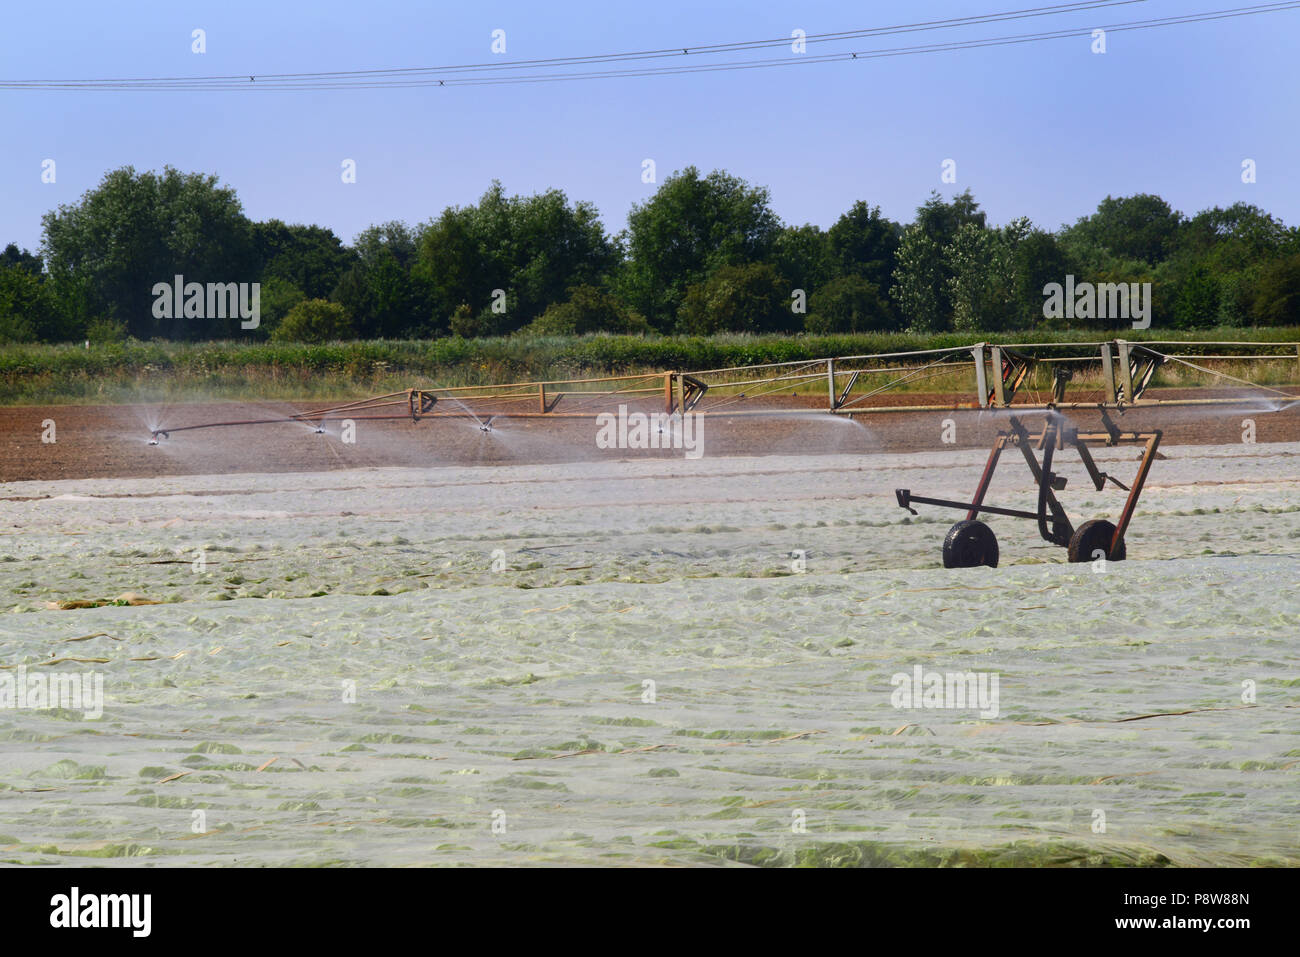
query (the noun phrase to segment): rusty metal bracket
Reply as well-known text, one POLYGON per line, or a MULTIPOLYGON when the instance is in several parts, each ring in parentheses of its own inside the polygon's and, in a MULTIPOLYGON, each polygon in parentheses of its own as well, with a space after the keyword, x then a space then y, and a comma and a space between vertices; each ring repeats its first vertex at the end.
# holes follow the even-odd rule
POLYGON ((1010 351, 1000 346, 991 346, 990 352, 994 375, 993 386, 986 394, 984 405, 989 406, 1006 407, 1010 405, 1016 393, 1027 377, 1036 360, 1030 356, 1010 351))
POLYGON ((411 389, 408 394, 408 405, 412 422, 418 422, 421 416, 430 413, 436 404, 437 398, 433 393, 423 390, 411 389))
POLYGON ((1122 340, 1117 340, 1121 362, 1120 381, 1116 388, 1116 401, 1120 404, 1138 401, 1149 385, 1157 369, 1164 363, 1166 356, 1153 350, 1122 340))
POLYGON ((708 390, 709 386, 701 380, 688 374, 680 374, 680 380, 682 387, 681 409, 683 413, 689 412, 698 404, 708 390))

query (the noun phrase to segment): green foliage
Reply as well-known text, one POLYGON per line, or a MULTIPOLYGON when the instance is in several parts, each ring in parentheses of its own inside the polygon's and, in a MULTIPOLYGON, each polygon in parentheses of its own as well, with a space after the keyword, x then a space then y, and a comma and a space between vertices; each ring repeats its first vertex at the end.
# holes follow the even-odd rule
POLYGON ((279 325, 292 308, 307 298, 303 291, 292 283, 277 276, 263 277, 260 290, 260 319, 259 332, 269 336, 279 325))
POLYGON ((435 297, 427 271, 416 267, 419 250, 419 234, 401 222, 390 222, 366 229, 355 239, 355 262, 343 276, 335 289, 333 298, 343 305, 353 319, 359 337, 395 337, 414 334, 432 335, 445 330, 441 322, 436 321, 433 313, 435 297))
POLYGON ((806 294, 821 288, 838 274, 838 264, 832 259, 828 235, 812 224, 799 227, 784 227, 777 234, 774 241, 773 264, 790 289, 803 289, 806 294))
POLYGON ((1066 231, 1071 238, 1096 246, 1117 257, 1135 260, 1154 265, 1164 260, 1174 251, 1183 219, 1182 214, 1175 211, 1157 195, 1139 194, 1131 197, 1121 198, 1106 197, 1091 216, 1084 217, 1066 231))
POLYGON ((308 225, 287 225, 276 218, 251 225, 252 244, 261 266, 260 274, 265 298, 265 287, 272 278, 300 290, 306 298, 325 298, 329 296, 345 272, 355 260, 357 253, 344 247, 340 239, 329 229, 308 225))
POLYGON ((1220 283, 1208 265, 1202 262, 1193 266, 1181 283, 1173 307, 1174 326, 1185 329, 1213 325, 1219 316, 1220 283))
POLYGON ((816 334, 841 333, 856 333, 892 330, 898 328, 898 321, 888 301, 874 284, 857 275, 847 275, 832 281, 812 295, 809 304, 810 311, 805 324, 807 331, 816 334))
POLYGON ((1300 253, 1273 262, 1261 272, 1253 313, 1258 321, 1271 324, 1292 325, 1300 324, 1300 253))
POLYGON ((1008 307, 1008 328, 1029 328, 1043 323, 1044 287, 1051 283, 1065 283, 1065 277, 1078 271, 1054 234, 1033 228, 1015 245, 1013 252, 1011 301, 1008 307))
POLYGON ((8 243, 0 254, 0 269, 16 268, 26 272, 33 276, 39 277, 43 270, 43 264, 41 258, 19 247, 13 243, 8 243))
POLYGON ((89 322, 85 332, 86 340, 94 344, 117 343, 124 342, 129 338, 125 324, 117 320, 102 318, 97 318, 89 322))
POLYGON ((924 204, 918 208, 915 224, 941 247, 949 245, 955 238, 959 229, 963 226, 971 224, 982 228, 986 226, 986 216, 968 188, 946 203, 937 192, 933 192, 924 204))
POLYGON ((789 287, 771 264, 758 263, 746 265, 723 266, 715 270, 705 282, 689 286, 679 313, 678 327, 681 332, 708 335, 720 332, 740 332, 761 333, 792 329, 800 324, 799 317, 793 313, 789 287))
POLYGON ((569 298, 566 302, 552 304, 541 316, 522 331, 530 335, 583 335, 591 333, 641 333, 649 330, 643 318, 632 313, 618 298, 593 286, 584 284, 571 288, 569 298))
POLYGON ((500 335, 504 332, 508 324, 505 314, 493 312, 490 306, 475 313, 468 304, 462 303, 454 311, 449 321, 450 330, 452 335, 465 338, 482 338, 500 335))
POLYGON ((1157 196, 1106 197, 1093 213, 1053 234, 1021 220, 993 228, 969 189, 948 199, 933 192, 905 228, 860 199, 825 231, 815 225, 785 226, 771 210, 768 191, 718 169, 704 176, 694 166, 675 173, 630 213, 624 233, 609 237, 590 203, 572 202, 559 190, 512 197, 496 182, 471 206, 451 207, 418 227, 391 221, 365 229, 347 246, 323 226, 247 221, 233 191, 204 174, 141 172, 128 167, 107 173, 96 188, 45 216, 41 256, 9 244, 0 251, 0 342, 115 340, 121 331, 134 338, 373 338, 497 337, 523 330, 531 338, 585 333, 842 331, 908 328, 920 334, 1093 326, 1113 330, 1111 319, 1044 319, 1044 286, 1050 283, 1151 283, 1153 330, 1297 322, 1295 257, 1300 255, 1300 231, 1241 201, 1185 217, 1157 196), (153 314, 178 274, 189 284, 261 282, 262 325, 254 331, 240 329, 239 318, 166 318, 153 314), (342 310, 323 312, 318 304, 297 315, 298 332, 279 330, 298 305, 328 300, 342 310), (806 317, 790 309, 801 298, 811 309, 806 317))
POLYGON ((829 254, 840 274, 860 276, 887 294, 892 289, 895 260, 902 236, 902 227, 882 216, 879 207, 872 207, 859 199, 827 232, 829 254))
MULTIPOLYGON (((522 327, 555 302, 562 301, 569 286, 598 283, 617 264, 617 249, 605 233, 595 206, 584 202, 570 204, 563 191, 553 190, 531 196, 508 196, 496 181, 475 206, 449 208, 424 228, 419 245, 419 273, 426 281, 432 315, 447 315, 462 303, 470 308, 475 328, 503 333, 522 327), (497 298, 496 289, 505 292, 505 313, 486 312, 497 298)), ((461 334, 465 323, 452 322, 452 334, 461 334)))
POLYGON ((893 278, 892 295, 898 303, 901 315, 911 329, 919 333, 936 332, 950 326, 950 309, 947 301, 944 259, 944 247, 930 237, 919 224, 912 224, 905 229, 897 254, 893 278))
POLYGON ((1254 310, 1256 291, 1261 270, 1258 266, 1224 274, 1219 281, 1219 304, 1218 325, 1238 327, 1250 324, 1254 310))
POLYGON ((320 343, 354 338, 355 331, 349 316, 342 305, 322 299, 309 299, 298 303, 292 307, 271 334, 272 340, 280 342, 320 343))
POLYGON ((701 283, 721 267, 766 261, 771 255, 780 225, 765 188, 753 187, 738 177, 716 170, 703 177, 693 165, 666 178, 652 198, 631 208, 625 240, 628 256, 622 272, 620 290, 624 299, 657 329, 669 328, 683 305, 689 286, 701 283))
POLYGON ((80 281, 79 323, 99 314, 124 322, 132 335, 144 339, 159 334, 181 338, 238 333, 238 320, 155 318, 153 308, 155 283, 171 283, 175 275, 184 275, 186 282, 251 282, 257 279, 257 257, 250 225, 233 190, 219 185, 215 176, 184 174, 168 166, 159 174, 126 167, 107 173, 98 187, 84 194, 78 203, 62 206, 44 216, 43 252, 52 277, 80 281))
POLYGON ((973 331, 982 330, 989 331, 1013 327, 1014 295, 1017 284, 1015 273, 1017 247, 1031 231, 1027 218, 1019 218, 1000 230, 994 230, 969 222, 962 225, 945 251, 945 260, 949 270, 948 289, 953 310, 953 329, 973 331))
POLYGON ((0 265, 0 342, 26 342, 40 340, 48 341, 57 337, 59 315, 55 295, 38 271, 33 273, 27 264, 19 260, 10 260, 11 265, 0 265))
POLYGON ((992 277, 976 276, 973 271, 992 268, 997 255, 990 238, 985 235, 985 215, 967 189, 947 203, 936 192, 918 209, 916 221, 905 229, 896 255, 891 292, 910 327, 919 332, 932 332, 958 327, 968 328, 987 312, 986 301, 992 296, 987 287, 998 281, 992 277))

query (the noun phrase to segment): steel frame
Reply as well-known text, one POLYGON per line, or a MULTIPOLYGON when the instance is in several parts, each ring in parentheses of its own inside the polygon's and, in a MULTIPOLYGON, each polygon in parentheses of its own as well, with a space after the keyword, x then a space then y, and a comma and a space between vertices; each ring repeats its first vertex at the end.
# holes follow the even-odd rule
POLYGON ((1057 413, 1049 412, 1041 432, 1030 433, 1018 416, 1011 416, 1009 429, 999 430, 971 502, 962 502, 915 495, 908 489, 896 489, 897 504, 916 515, 913 503, 964 510, 968 520, 977 520, 981 512, 1035 520, 1042 538, 1055 546, 1068 546, 1076 530, 1055 493, 1066 488, 1066 478, 1052 471, 1053 452, 1070 447, 1077 451, 1097 491, 1102 491, 1108 481, 1128 492, 1111 540, 1109 554, 1116 553, 1132 520, 1162 437, 1162 431, 1139 432, 1120 430, 1103 410, 1103 432, 1081 432, 1057 413), (1021 451, 1038 490, 1038 503, 1035 511, 986 505, 985 498, 1002 454, 1010 446, 1021 451), (1098 468, 1089 449, 1090 444, 1111 447, 1125 444, 1144 444, 1144 451, 1131 487, 1098 468), (1038 460, 1035 450, 1042 450, 1042 462, 1038 460))
MULTIPOLYGON (((420 419, 474 415, 520 418, 596 418, 619 400, 651 401, 657 393, 667 414, 742 416, 807 415, 807 409, 760 408, 756 398, 821 379, 825 383, 828 413, 854 417, 898 413, 1013 408, 1023 413, 1084 409, 1104 412, 1132 407, 1214 406, 1240 404, 1241 398, 1147 399, 1144 395, 1161 363, 1188 358, 1159 348, 1192 345, 1268 349, 1268 354, 1210 355, 1206 359, 1251 358, 1258 360, 1284 360, 1292 357, 1277 350, 1293 347, 1300 362, 1300 343, 1195 343, 1176 341, 1131 342, 1119 338, 1103 342, 996 345, 983 342, 967 346, 784 362, 690 372, 670 371, 577 379, 409 389, 329 408, 275 417, 172 426, 163 424, 152 429, 152 444, 172 433, 199 429, 292 422, 321 423, 335 418, 420 419), (970 400, 940 404, 860 405, 863 401, 925 374, 965 367, 974 371, 970 400), (1068 401, 1067 386, 1081 367, 1099 365, 1102 372, 1101 401, 1068 401), (1053 369, 1050 402, 1025 402, 1020 394, 1037 362, 1053 369), (863 390, 860 382, 877 382, 886 375, 890 380, 863 390), (441 399, 458 408, 434 409, 441 399), (1059 355, 1064 348, 1077 354, 1059 355)), ((1300 399, 1291 392, 1255 386, 1283 397, 1300 399)))

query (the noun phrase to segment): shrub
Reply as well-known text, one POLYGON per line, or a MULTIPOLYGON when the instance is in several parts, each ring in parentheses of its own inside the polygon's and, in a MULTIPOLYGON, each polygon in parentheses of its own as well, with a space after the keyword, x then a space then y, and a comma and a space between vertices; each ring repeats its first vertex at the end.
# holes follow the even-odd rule
POLYGON ((260 320, 259 331, 264 335, 271 335, 293 308, 307 298, 300 288, 287 280, 274 276, 262 278, 260 286, 260 320))
POLYGON ((466 338, 484 338, 501 334, 509 320, 505 313, 493 313, 490 306, 475 314, 469 305, 462 303, 455 310, 449 320, 451 335, 466 338))
POLYGON ((96 318, 88 323, 86 329, 86 339, 94 343, 121 343, 127 339, 127 328, 124 322, 107 318, 96 318))
POLYGON ((349 339, 355 335, 349 315, 341 305, 322 299, 308 299, 293 306, 272 333, 271 337, 274 341, 316 343, 349 339))
POLYGON ((530 335, 580 335, 599 332, 628 334, 648 332, 648 326, 643 317, 632 312, 617 298, 591 285, 585 284, 569 288, 569 299, 562 303, 552 303, 544 313, 520 332, 530 335))

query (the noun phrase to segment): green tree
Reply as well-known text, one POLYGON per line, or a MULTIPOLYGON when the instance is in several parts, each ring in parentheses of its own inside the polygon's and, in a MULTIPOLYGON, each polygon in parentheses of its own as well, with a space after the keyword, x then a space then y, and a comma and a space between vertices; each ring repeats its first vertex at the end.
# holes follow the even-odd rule
POLYGON ((292 308, 307 298, 301 289, 288 281, 276 276, 262 278, 260 293, 260 324, 257 331, 268 336, 274 331, 292 308))
POLYGON ((785 226, 777 232, 774 242, 772 262, 789 287, 788 294, 792 295, 794 289, 804 289, 805 296, 822 287, 837 275, 836 263, 831 258, 827 235, 814 225, 805 225, 800 227, 785 226))
POLYGON ((678 329, 685 334, 708 335, 720 332, 766 333, 792 330, 802 325, 802 318, 792 312, 786 283, 770 263, 721 266, 712 272, 706 281, 688 286, 679 314, 678 329))
POLYGON ((897 255, 892 294, 898 304, 901 317, 912 331, 924 333, 941 331, 949 327, 951 312, 946 290, 946 278, 943 247, 928 235, 919 225, 914 223, 904 230, 897 255))
POLYGON ((601 286, 618 261, 617 247, 607 235, 594 205, 581 201, 571 205, 563 192, 555 189, 525 197, 515 197, 510 205, 509 248, 501 255, 510 265, 510 310, 516 318, 512 325, 531 320, 552 303, 564 301, 571 286, 601 286))
POLYGON ((55 339, 58 332, 57 302, 50 289, 40 276, 32 273, 25 265, 0 265, 0 342, 23 342, 55 339))
POLYGON ((258 261, 251 237, 251 227, 233 190, 219 185, 215 176, 181 173, 168 166, 159 174, 126 167, 110 172, 76 204, 64 205, 44 216, 42 251, 52 278, 77 292, 66 300, 83 313, 71 318, 82 324, 99 314, 125 323, 130 333, 142 339, 157 336, 180 338, 209 337, 238 334, 239 318, 219 319, 154 318, 154 285, 183 274, 186 282, 256 282, 258 261))
POLYGON ((1065 240, 1093 245, 1119 258, 1137 260, 1152 265, 1160 263, 1175 251, 1184 217, 1158 196, 1149 193, 1122 198, 1106 197, 1091 216, 1083 217, 1065 231, 1065 240))
POLYGON ((933 191, 927 201, 918 208, 915 224, 941 247, 949 245, 955 238, 959 229, 969 224, 986 227, 986 216, 968 188, 948 201, 944 201, 938 193, 933 191))
POLYGON ((15 243, 9 243, 0 253, 0 269, 9 268, 19 268, 35 276, 40 276, 43 271, 43 263, 40 257, 20 248, 15 243))
POLYGON ((317 343, 355 338, 355 330, 343 306, 323 299, 308 299, 295 305, 273 331, 271 337, 274 341, 317 343))
POLYGON ((476 314, 468 303, 462 303, 453 310, 448 322, 451 334, 463 338, 489 337, 501 334, 503 324, 499 316, 486 309, 476 314))
POLYGON ((356 258, 330 229, 312 225, 288 225, 277 219, 251 224, 252 240, 255 252, 262 265, 260 275, 264 284, 271 277, 292 284, 308 298, 327 298, 356 258))
POLYGON ((969 222, 962 225, 943 253, 949 274, 947 282, 954 329, 966 331, 995 331, 1013 325, 1015 280, 1015 251, 1030 231, 1030 222, 1022 216, 1001 229, 991 229, 969 222))
POLYGON ((888 295, 893 285, 893 271, 902 233, 901 225, 882 216, 878 206, 872 207, 860 199, 830 227, 827 234, 830 255, 840 275, 853 275, 860 276, 888 295))
POLYGON ((1300 253, 1275 260, 1263 269, 1258 284, 1254 305, 1254 315, 1260 323, 1273 326, 1300 325, 1300 253))
MULTIPOLYGON (((968 297, 976 295, 972 257, 983 255, 975 244, 983 233, 967 232, 961 248, 954 252, 951 248, 963 227, 985 230, 985 216, 970 191, 966 190, 948 202, 935 192, 918 208, 915 222, 905 229, 896 255, 891 295, 899 304, 902 315, 912 330, 919 332, 936 332, 952 328, 954 312, 953 293, 957 290, 968 297), (953 271, 953 262, 964 263, 969 272, 959 282, 953 271)), ((970 321, 964 313, 961 322, 970 321)), ((970 309, 972 300, 962 307, 970 309)))
POLYGON ((1202 262, 1192 267, 1179 285, 1173 307, 1174 326, 1181 328, 1211 327, 1218 321, 1220 291, 1218 278, 1206 263, 1202 262))
POLYGON ((442 330, 441 315, 435 319, 432 284, 425 270, 418 268, 420 235, 402 222, 389 222, 368 228, 358 235, 353 246, 355 261, 336 286, 333 298, 343 305, 352 318, 358 334, 363 337, 396 337, 433 333, 442 330))
POLYGON ((1294 235, 1279 220, 1250 204, 1239 202, 1225 208, 1216 207, 1202 211, 1184 222, 1176 250, 1164 272, 1175 289, 1172 323, 1181 327, 1213 325, 1242 326, 1253 321, 1255 295, 1261 277, 1268 264, 1286 255, 1294 235))
POLYGON ((781 224, 771 209, 768 190, 754 186, 718 169, 703 177, 693 165, 666 178, 652 198, 631 208, 624 238, 628 257, 621 275, 621 297, 659 329, 668 328, 684 302, 688 285, 701 283, 718 268, 768 260, 781 224))
POLYGON ((898 329, 898 321, 887 299, 874 284, 858 275, 846 275, 833 280, 815 292, 810 299, 810 309, 805 325, 808 332, 817 334, 889 331, 898 329))
POLYGON ((1011 326, 1017 328, 1027 328, 1044 323, 1043 309, 1045 300, 1044 287, 1050 283, 1065 284, 1067 276, 1076 273, 1075 268, 1054 234, 1040 229, 1031 229, 1014 247, 1012 262, 1013 282, 1008 319, 1011 326))
MULTIPOLYGON (((572 205, 562 191, 552 190, 526 197, 506 195, 500 183, 495 182, 475 206, 449 208, 425 227, 420 240, 420 271, 429 281, 435 313, 446 315, 463 304, 469 308, 475 328, 495 327, 495 331, 505 332, 520 328, 555 302, 564 301, 567 289, 576 285, 601 285, 618 260, 617 249, 605 232, 595 207, 582 201, 572 205), (496 291, 504 293, 505 313, 491 312, 491 307, 502 300, 496 291)), ((456 321, 464 328, 464 316, 456 321)))
POLYGON ((78 330, 69 330, 53 285, 47 281, 41 258, 10 242, 0 253, 0 341, 57 341, 71 338, 78 330))
POLYGON ((1252 266, 1241 270, 1228 272, 1219 277, 1218 315, 1216 324, 1231 327, 1239 327, 1251 324, 1253 320, 1255 299, 1262 267, 1252 266))

